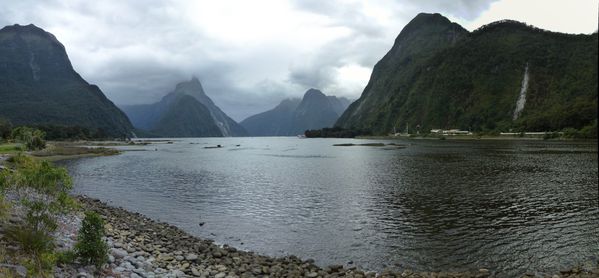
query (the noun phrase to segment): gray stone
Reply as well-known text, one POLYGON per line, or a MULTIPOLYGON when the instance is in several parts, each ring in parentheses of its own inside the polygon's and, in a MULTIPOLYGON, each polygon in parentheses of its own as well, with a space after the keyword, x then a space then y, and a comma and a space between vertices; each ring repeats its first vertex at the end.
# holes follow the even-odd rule
POLYGON ((196 254, 190 253, 192 254, 189 254, 184 258, 188 261, 194 261, 198 259, 198 256, 196 254))
POLYGON ((226 275, 226 273, 221 272, 216 275, 215 274, 215 278, 224 278, 226 275))
POLYGON ((186 277, 185 273, 179 270, 173 270, 172 273, 175 277, 186 277))
POLYGON ((18 275, 22 277, 26 277, 27 275, 27 270, 24 266, 20 265, 17 265, 15 268, 16 271, 18 275))
POLYGON ((337 272, 343 269, 343 265, 330 265, 329 268, 332 272, 337 272))
POLYGON ((197 277, 203 276, 201 275, 203 274, 194 267, 192 268, 191 269, 192 275, 196 276, 197 277))
POLYGON ((223 265, 217 265, 216 268, 219 272, 225 272, 227 269, 227 267, 223 265))
POLYGON ((140 269, 133 269, 132 271, 142 277, 146 277, 146 274, 144 270, 140 269))
POLYGON ((112 249, 111 250, 111 254, 116 258, 123 258, 129 254, 124 250, 122 249, 114 248, 112 249))

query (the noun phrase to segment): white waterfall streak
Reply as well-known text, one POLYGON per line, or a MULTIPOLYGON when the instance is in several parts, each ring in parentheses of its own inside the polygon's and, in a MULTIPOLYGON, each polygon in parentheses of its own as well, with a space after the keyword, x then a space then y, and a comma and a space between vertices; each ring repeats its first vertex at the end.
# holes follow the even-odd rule
POLYGON ((521 86, 519 97, 516 103, 516 107, 513 114, 513 120, 517 120, 520 115, 525 105, 526 101, 526 94, 528 87, 529 77, 528 64, 527 62, 525 69, 525 71, 521 86))

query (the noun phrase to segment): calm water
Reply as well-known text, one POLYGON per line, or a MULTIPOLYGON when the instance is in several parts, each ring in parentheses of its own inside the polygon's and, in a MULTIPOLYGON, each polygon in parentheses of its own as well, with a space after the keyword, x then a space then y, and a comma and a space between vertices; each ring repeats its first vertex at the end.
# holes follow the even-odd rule
POLYGON ((511 276, 529 271, 554 271, 580 263, 599 260, 599 227, 597 142, 487 141, 467 141, 461 142, 436 140, 398 141, 408 145, 404 150, 361 146, 335 148, 334 143, 360 143, 373 141, 345 139, 247 138, 200 138, 179 140, 174 143, 125 148, 149 151, 130 151, 118 156, 82 159, 63 162, 74 177, 76 191, 178 226, 193 234, 244 249, 277 256, 292 254, 313 259, 321 265, 353 261, 354 265, 371 270, 380 270, 385 267, 429 271, 452 270, 471 270, 486 267, 500 276, 511 276), (222 149, 203 149, 206 145, 224 144, 222 149))

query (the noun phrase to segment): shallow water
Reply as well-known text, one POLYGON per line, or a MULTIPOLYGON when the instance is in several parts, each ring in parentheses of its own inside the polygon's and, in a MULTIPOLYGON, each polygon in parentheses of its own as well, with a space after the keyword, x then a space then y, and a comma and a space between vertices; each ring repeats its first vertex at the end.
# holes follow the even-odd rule
POLYGON ((491 141, 444 141, 438 140, 392 141, 407 145, 405 149, 365 146, 332 146, 342 143, 393 142, 381 140, 268 138, 198 138, 177 140, 175 143, 123 148, 148 150, 126 152, 119 156, 88 158, 62 162, 74 177, 75 191, 178 226, 193 234, 239 248, 276 256, 291 254, 314 259, 321 265, 350 262, 367 270, 381 270, 385 267, 423 271, 456 271, 488 268, 499 276, 512 276, 529 272, 554 272, 576 264, 599 260, 599 230, 597 142, 491 141), (225 147, 217 149, 204 149, 217 143, 225 147))

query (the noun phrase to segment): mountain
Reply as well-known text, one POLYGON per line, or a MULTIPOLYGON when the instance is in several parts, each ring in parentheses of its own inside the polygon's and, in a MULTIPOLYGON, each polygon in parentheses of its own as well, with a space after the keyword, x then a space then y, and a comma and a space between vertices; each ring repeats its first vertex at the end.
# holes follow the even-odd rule
POLYGON ((271 110, 248 117, 240 123, 248 132, 252 136, 280 136, 289 135, 288 128, 291 124, 295 109, 297 108, 301 100, 296 98, 291 99, 284 99, 281 103, 271 110))
POLYGON ((351 102, 347 99, 324 95, 321 91, 314 89, 309 89, 301 100, 297 99, 286 99, 273 109, 247 118, 240 123, 252 136, 289 136, 303 134, 305 130, 312 129, 319 129, 325 127, 331 127, 351 102))
POLYGON ((369 129, 378 134, 386 134, 396 127, 402 130, 408 125, 426 130, 434 128, 456 128, 475 131, 506 131, 510 129, 526 131, 552 131, 566 128, 591 129, 597 125, 597 72, 598 44, 597 33, 589 35, 573 35, 545 31, 519 22, 507 20, 492 23, 470 32, 439 14, 418 14, 400 33, 390 51, 375 65, 371 77, 360 98, 352 104, 338 120, 336 126, 353 129, 369 129))
POLYGON ((208 108, 191 96, 182 94, 177 96, 172 105, 173 109, 168 109, 159 120, 151 132, 170 137, 218 137, 223 136, 222 132, 215 123, 208 108))
POLYGON ((195 76, 192 80, 177 84, 175 90, 164 97, 157 103, 145 105, 140 105, 122 106, 122 108, 130 118, 135 128, 143 130, 160 137, 209 137, 232 136, 246 136, 247 133, 244 128, 229 117, 213 103, 213 102, 205 93, 199 80, 195 76))
POLYGON ((0 116, 8 119, 15 125, 55 125, 84 127, 94 131, 101 131, 107 135, 117 137, 129 135, 133 127, 124 113, 115 106, 102 92, 96 85, 92 85, 85 81, 73 68, 63 45, 51 34, 33 25, 13 25, 0 28, 0 116))

